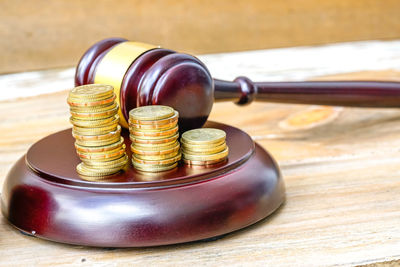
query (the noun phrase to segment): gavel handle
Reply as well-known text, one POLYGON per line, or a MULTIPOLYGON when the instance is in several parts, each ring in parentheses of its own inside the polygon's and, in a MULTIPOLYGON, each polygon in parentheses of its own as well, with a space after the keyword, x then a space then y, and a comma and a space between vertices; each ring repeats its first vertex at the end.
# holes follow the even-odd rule
POLYGON ((238 77, 232 82, 214 79, 214 97, 216 102, 225 101, 234 101, 240 105, 247 104, 254 100, 259 101, 285 103, 308 104, 342 106, 365 107, 400 107, 400 82, 351 81, 318 81, 296 82, 253 82, 245 77, 238 77))

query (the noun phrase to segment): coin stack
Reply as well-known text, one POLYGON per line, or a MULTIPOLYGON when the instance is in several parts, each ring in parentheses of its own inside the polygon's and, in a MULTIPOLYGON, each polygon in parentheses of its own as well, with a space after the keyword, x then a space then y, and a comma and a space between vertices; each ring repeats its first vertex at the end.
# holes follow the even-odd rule
POLYGON ((70 91, 67 102, 70 106, 70 121, 73 125, 73 129, 72 133, 75 139, 75 145, 76 151, 82 162, 77 167, 77 171, 84 179, 91 180, 101 179, 101 177, 117 173, 126 166, 128 162, 128 158, 125 152, 125 146, 123 137, 121 137, 121 126, 119 126, 118 106, 115 100, 116 97, 112 86, 96 84, 78 86, 70 91))
POLYGON ((225 139, 226 139, 226 134, 223 130, 211 128, 198 128, 200 129, 189 130, 182 134, 181 142, 183 159, 184 163, 190 165, 203 166, 207 166, 215 164, 220 163, 226 160, 229 152, 225 139))
POLYGON ((145 106, 133 109, 129 113, 129 125, 131 144, 133 166, 138 170, 145 172, 160 172, 170 170, 176 167, 181 158, 178 128, 178 120, 179 114, 172 107, 157 105, 145 106))

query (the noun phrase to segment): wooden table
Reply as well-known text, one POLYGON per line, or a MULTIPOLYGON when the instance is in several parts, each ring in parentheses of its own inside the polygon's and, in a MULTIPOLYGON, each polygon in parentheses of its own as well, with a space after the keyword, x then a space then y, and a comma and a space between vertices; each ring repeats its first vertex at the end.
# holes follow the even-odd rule
MULTIPOLYGON (((111 249, 92 248, 59 244, 22 235, 8 224, 3 217, 0 221, 0 266, 70 266, 89 265, 104 266, 137 265, 145 266, 154 265, 176 266, 205 265, 217 266, 238 265, 260 266, 327 265, 400 265, 400 109, 387 110, 255 103, 245 107, 238 107, 230 103, 219 103, 214 106, 210 119, 231 124, 247 132, 276 158, 281 168, 286 185, 287 197, 286 203, 274 215, 246 229, 235 232, 219 240, 149 248, 111 249)), ((44 95, 13 99, 17 95, 53 84, 65 89, 72 86, 72 70, 51 70, 41 72, 17 74, 0 76, 2 95, 3 100, 0 104, 0 185, 14 162, 25 153, 29 146, 40 138, 59 130, 69 127, 66 90, 44 95), (14 90, 12 96, 4 94, 10 88, 14 90)), ((348 51, 354 49, 354 53, 344 55, 344 63, 348 60, 357 61, 357 51, 363 48, 371 52, 363 55, 372 59, 369 65, 362 62, 350 70, 347 63, 342 68, 353 73, 342 74, 340 64, 321 74, 331 74, 317 79, 383 79, 400 81, 400 64, 390 59, 400 58, 400 48, 395 49, 396 42, 378 43, 367 42, 311 48, 299 48, 220 55, 201 56, 218 78, 231 78, 229 71, 241 69, 237 74, 249 74, 261 79, 269 76, 286 79, 308 78, 304 69, 293 68, 292 60, 307 52, 315 66, 308 71, 313 76, 327 59, 317 58, 319 51, 348 51), (276 69, 283 69, 277 75, 273 68, 262 76, 259 71, 274 55, 277 62, 281 62, 285 53, 291 53, 291 58, 286 59, 287 67, 286 75, 283 66, 276 65, 276 69), (388 46, 394 48, 388 53, 388 46)))

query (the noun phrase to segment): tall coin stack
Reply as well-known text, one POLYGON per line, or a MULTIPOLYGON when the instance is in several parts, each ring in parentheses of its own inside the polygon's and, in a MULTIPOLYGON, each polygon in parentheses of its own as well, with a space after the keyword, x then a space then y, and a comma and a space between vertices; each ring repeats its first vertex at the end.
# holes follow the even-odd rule
POLYGON ((131 144, 133 166, 138 170, 146 172, 160 172, 170 170, 176 167, 181 158, 178 128, 178 120, 179 114, 172 107, 157 105, 145 106, 133 109, 129 113, 129 125, 131 144))
POLYGON ((70 106, 70 121, 73 125, 73 129, 72 133, 75 139, 75 145, 76 151, 82 162, 77 165, 77 171, 84 179, 91 180, 101 179, 101 177, 117 173, 126 166, 128 162, 128 158, 125 152, 125 146, 123 137, 121 137, 121 126, 119 126, 118 106, 116 102, 113 87, 108 85, 92 84, 76 87, 70 91, 67 102, 70 106))
POLYGON ((190 165, 203 166, 207 166, 215 164, 220 163, 226 160, 229 152, 225 139, 226 139, 226 134, 223 130, 211 128, 198 128, 200 129, 189 130, 182 134, 181 142, 182 148, 183 159, 184 163, 190 165))

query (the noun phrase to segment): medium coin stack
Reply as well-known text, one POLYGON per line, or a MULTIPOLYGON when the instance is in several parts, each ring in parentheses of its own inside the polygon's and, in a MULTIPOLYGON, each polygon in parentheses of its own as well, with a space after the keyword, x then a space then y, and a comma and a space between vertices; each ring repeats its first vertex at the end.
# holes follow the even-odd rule
POLYGON ((125 146, 123 137, 121 137, 121 128, 119 125, 118 106, 116 102, 113 87, 108 85, 91 84, 77 87, 70 91, 67 101, 70 106, 70 121, 73 125, 72 133, 75 139, 75 145, 76 151, 82 162, 77 165, 77 171, 84 179, 91 180, 101 179, 101 177, 117 173, 126 166, 128 162, 128 158, 125 152, 125 146))
POLYGON ((200 129, 189 130, 182 134, 181 142, 182 148, 183 160, 185 164, 192 165, 203 166, 207 166, 219 163, 225 161, 228 155, 229 151, 225 141, 226 137, 226 133, 222 130, 211 128, 198 128, 200 129))
POLYGON ((138 170, 145 172, 160 172, 170 170, 176 167, 181 158, 178 128, 178 120, 179 114, 172 107, 157 105, 145 106, 133 109, 129 113, 129 125, 131 144, 133 166, 138 170))

